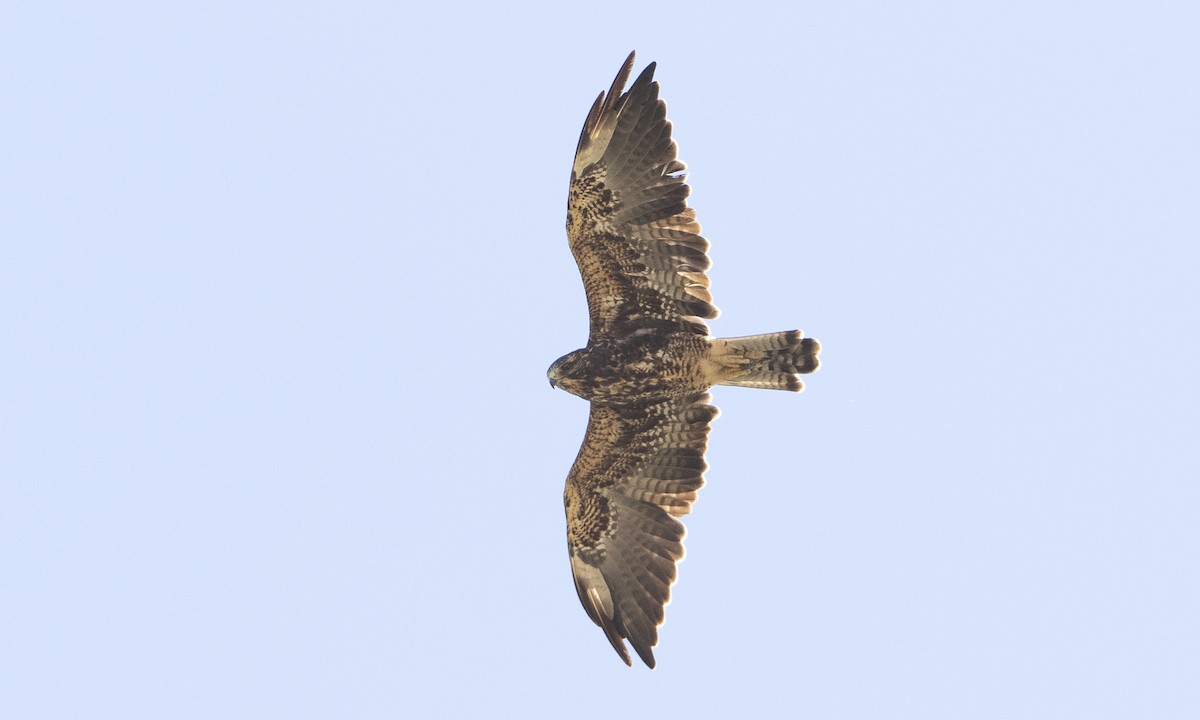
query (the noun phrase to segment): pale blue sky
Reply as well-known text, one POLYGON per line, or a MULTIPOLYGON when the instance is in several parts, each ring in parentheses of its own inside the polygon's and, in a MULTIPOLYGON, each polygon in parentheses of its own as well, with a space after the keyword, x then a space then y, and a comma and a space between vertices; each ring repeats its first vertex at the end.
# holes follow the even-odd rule
POLYGON ((1200 253, 1200 11, 1195 3, 1066 3, 588 4, 481 6, 381 3, 29 3, 8 4, 0 18, 0 716, 8 718, 306 718, 646 716, 868 718, 1191 718, 1200 716, 1200 382, 1197 378, 1200 253), (700 220, 711 242, 718 335, 801 328, 824 343, 823 367, 801 396, 720 387, 707 485, 689 519, 688 551, 656 652, 659 669, 625 668, 577 603, 567 562, 560 488, 583 434, 587 404, 547 385, 545 367, 586 340, 586 305, 562 229, 571 154, 587 109, 631 49, 656 62, 700 220))

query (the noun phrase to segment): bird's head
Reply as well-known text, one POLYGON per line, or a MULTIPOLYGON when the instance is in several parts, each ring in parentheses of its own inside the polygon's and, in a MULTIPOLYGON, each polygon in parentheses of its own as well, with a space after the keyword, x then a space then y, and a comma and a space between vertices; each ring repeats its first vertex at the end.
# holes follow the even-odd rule
POLYGON ((567 354, 555 361, 549 368, 547 373, 551 387, 560 388, 577 395, 581 394, 580 382, 583 378, 582 371, 586 364, 585 349, 580 349, 567 354))

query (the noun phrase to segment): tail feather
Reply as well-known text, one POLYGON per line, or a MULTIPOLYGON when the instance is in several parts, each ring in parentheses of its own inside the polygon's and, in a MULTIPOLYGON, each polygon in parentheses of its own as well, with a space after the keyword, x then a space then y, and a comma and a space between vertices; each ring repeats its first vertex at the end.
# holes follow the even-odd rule
POLYGON ((805 338, 799 329, 743 337, 716 339, 713 345, 713 358, 719 365, 717 384, 798 392, 804 389, 798 375, 814 372, 819 366, 820 344, 815 339, 805 338))

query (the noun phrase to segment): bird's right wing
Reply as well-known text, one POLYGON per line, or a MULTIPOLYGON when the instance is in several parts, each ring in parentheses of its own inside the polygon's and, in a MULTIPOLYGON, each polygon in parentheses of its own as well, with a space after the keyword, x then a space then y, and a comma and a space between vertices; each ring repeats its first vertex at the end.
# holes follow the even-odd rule
POLYGON ((702 483, 706 464, 704 457, 709 425, 719 412, 705 392, 688 398, 654 403, 612 406, 593 403, 586 437, 566 482, 564 497, 571 564, 578 596, 591 619, 602 628, 613 647, 628 665, 631 661, 623 639, 627 639, 643 661, 652 668, 655 664, 652 651, 676 575, 676 564, 683 556, 684 526, 677 518, 687 515, 702 483))

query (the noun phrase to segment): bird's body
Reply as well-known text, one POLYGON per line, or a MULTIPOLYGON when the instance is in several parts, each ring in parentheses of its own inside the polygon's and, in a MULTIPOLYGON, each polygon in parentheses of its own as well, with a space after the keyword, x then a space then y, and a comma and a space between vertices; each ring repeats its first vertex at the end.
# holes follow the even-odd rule
POLYGON ((652 402, 674 397, 684 397, 707 391, 713 384, 705 367, 709 344, 708 339, 692 333, 680 332, 642 332, 623 338, 604 337, 590 343, 587 347, 569 354, 551 368, 550 377, 556 386, 590 401, 617 404, 652 402))
POLYGON ((710 337, 705 321, 718 315, 709 292, 707 243, 686 200, 689 192, 650 64, 625 93, 621 93, 634 61, 631 53, 608 92, 600 95, 584 123, 572 171, 566 232, 585 287, 591 320, 588 346, 559 358, 547 372, 552 384, 592 402, 586 437, 567 479, 564 495, 571 565, 580 602, 626 663, 631 661, 623 640, 628 640, 647 666, 654 667, 653 649, 683 551, 684 529, 678 518, 688 513, 702 483, 709 426, 718 413, 706 391, 718 384, 797 391, 803 387, 797 375, 817 369, 820 346, 796 330, 725 339, 710 337))

